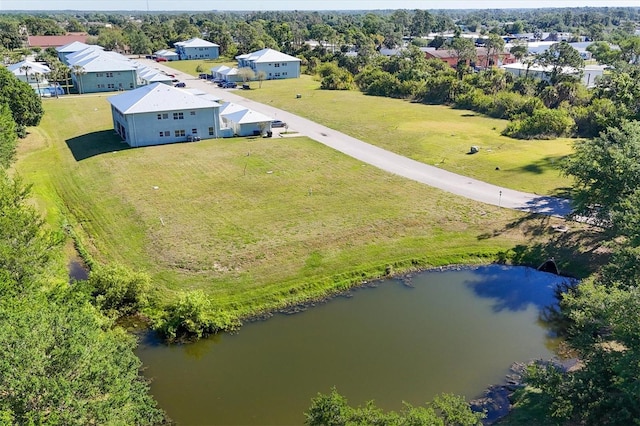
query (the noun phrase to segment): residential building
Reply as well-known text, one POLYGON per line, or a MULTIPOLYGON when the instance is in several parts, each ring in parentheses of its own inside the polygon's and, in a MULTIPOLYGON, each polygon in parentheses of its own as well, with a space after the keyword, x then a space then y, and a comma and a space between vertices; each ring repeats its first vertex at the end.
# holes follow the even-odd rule
POLYGON ((167 59, 165 60, 169 61, 173 61, 178 60, 180 59, 178 53, 164 49, 158 51, 154 52, 155 57, 156 55, 156 60, 159 58, 167 59))
POLYGON ((14 64, 8 65, 7 69, 13 73, 19 80, 29 83, 31 85, 39 84, 46 80, 46 75, 50 73, 51 69, 43 63, 29 61, 25 60, 14 64))
POLYGON ((111 104, 114 129, 129 146, 138 147, 183 142, 199 138, 206 139, 220 137, 220 127, 219 104, 205 98, 171 86, 159 83, 155 83, 127 92, 109 97, 108 100, 111 104))
POLYGON ((236 56, 238 63, 238 68, 249 67, 257 74, 261 71, 265 73, 266 79, 275 79, 300 78, 300 68, 301 60, 297 58, 269 48, 266 48, 252 53, 236 56))
MULTIPOLYGON (((545 67, 538 65, 527 64, 518 62, 518 63, 509 64, 502 66, 504 70, 518 77, 525 76, 546 81, 550 80, 553 67, 549 66, 545 67)), ((595 86, 598 78, 602 77, 607 66, 599 65, 586 65, 582 70, 581 83, 589 88, 595 86)), ((568 67, 564 67, 561 73, 572 75, 577 75, 581 71, 574 68, 568 67)))
POLYGON ((44 49, 51 47, 55 47, 55 48, 67 45, 74 42, 80 42, 85 44, 90 36, 86 33, 69 33, 65 35, 32 36, 28 36, 27 43, 29 48, 38 47, 44 49))
MULTIPOLYGON (((500 65, 515 63, 517 59, 509 52, 492 52, 491 55, 485 47, 476 47, 476 55, 477 59, 469 65, 484 68, 488 66, 502 66, 500 65)), ((452 50, 428 48, 421 48, 427 59, 435 58, 443 61, 452 67, 456 67, 459 61, 459 59, 456 51, 452 50)))
POLYGON ((217 59, 219 56, 219 45, 199 38, 193 38, 188 40, 174 43, 176 49, 176 53, 180 60, 197 59, 217 59))
MULTIPOLYGON (((92 46, 85 43, 77 41, 73 41, 73 42, 66 44, 55 49, 58 53, 58 57, 61 62, 68 65, 67 56, 79 51, 83 50, 92 46)), ((102 49, 102 47, 93 44, 93 48, 94 47, 102 49)))
POLYGON ((93 50, 89 52, 78 52, 68 57, 70 67, 72 74, 72 79, 74 86, 79 93, 89 93, 106 92, 120 90, 131 90, 138 87, 138 80, 137 69, 134 62, 123 56, 114 52, 105 52, 93 50))

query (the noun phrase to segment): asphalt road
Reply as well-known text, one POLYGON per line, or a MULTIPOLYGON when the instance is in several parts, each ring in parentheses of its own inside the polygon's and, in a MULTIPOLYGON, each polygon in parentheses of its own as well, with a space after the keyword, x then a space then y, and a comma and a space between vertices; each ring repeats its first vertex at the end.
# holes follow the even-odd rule
MULTIPOLYGON (((174 69, 150 60, 135 59, 140 62, 175 75, 181 81, 186 82, 187 88, 195 88, 218 96, 224 100, 238 104, 287 123, 290 129, 361 161, 391 173, 473 200, 505 208, 560 217, 564 217, 571 212, 570 200, 516 191, 501 187, 443 170, 399 155, 380 148, 286 111, 247 99, 235 94, 236 89, 222 89, 211 83, 186 74, 178 72, 174 69)), ((292 96, 292 102, 296 100, 292 96)))

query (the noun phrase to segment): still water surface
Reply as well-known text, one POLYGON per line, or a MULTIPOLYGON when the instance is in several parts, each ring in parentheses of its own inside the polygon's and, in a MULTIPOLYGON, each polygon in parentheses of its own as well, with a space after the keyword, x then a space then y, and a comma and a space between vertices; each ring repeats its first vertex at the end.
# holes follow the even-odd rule
POLYGON ((540 309, 554 302, 553 289, 563 278, 526 268, 492 265, 475 269, 420 273, 405 281, 396 279, 380 281, 375 288, 364 288, 353 291, 350 297, 339 297, 295 315, 278 314, 268 320, 244 325, 238 334, 218 336, 189 345, 164 346, 146 337, 137 351, 146 368, 145 375, 153 379, 151 390, 161 407, 180 425, 276 425, 304 424, 303 413, 318 392, 326 393, 334 386, 355 406, 372 399, 383 409, 401 410, 403 400, 418 406, 442 392, 461 394, 470 399, 479 396, 488 385, 502 382, 511 362, 552 357, 553 341, 544 325, 539 320, 540 309))

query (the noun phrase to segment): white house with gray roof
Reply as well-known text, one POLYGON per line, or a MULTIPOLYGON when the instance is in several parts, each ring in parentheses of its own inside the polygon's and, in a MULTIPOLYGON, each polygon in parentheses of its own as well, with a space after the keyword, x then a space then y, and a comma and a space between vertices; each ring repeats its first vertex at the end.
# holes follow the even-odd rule
POLYGON ((199 38, 193 38, 188 40, 174 43, 176 49, 176 53, 180 60, 197 59, 217 59, 219 56, 219 45, 199 38))
POLYGON ((135 89, 138 85, 137 69, 132 61, 128 60, 122 55, 117 56, 105 53, 98 55, 89 55, 75 62, 70 62, 73 83, 79 93, 93 93, 135 89))
POLYGON ((301 60, 297 58, 269 48, 266 48, 252 53, 236 56, 238 63, 238 68, 249 67, 256 73, 263 71, 268 79, 300 78, 300 70, 301 60))
POLYGON ((127 92, 109 97, 108 100, 111 104, 114 129, 131 147, 138 147, 183 142, 196 138, 207 139, 220 137, 220 127, 219 104, 208 99, 171 86, 159 83, 155 83, 127 92))
POLYGON ((13 73, 19 80, 26 82, 32 85, 43 83, 42 77, 47 75, 52 71, 46 64, 26 60, 14 64, 8 65, 7 69, 13 73))
POLYGON ((90 47, 94 47, 101 48, 100 46, 94 45, 90 45, 77 41, 58 47, 56 50, 59 58, 62 63, 68 65, 67 57, 72 54, 90 47))

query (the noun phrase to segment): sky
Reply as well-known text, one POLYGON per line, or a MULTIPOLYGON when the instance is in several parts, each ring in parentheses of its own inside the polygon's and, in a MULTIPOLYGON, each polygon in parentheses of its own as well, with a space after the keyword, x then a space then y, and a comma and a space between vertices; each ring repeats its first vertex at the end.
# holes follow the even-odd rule
POLYGON ((223 10, 254 10, 258 11, 273 10, 367 10, 390 9, 477 9, 564 7, 598 7, 605 6, 640 7, 640 0, 524 0, 406 0, 0 0, 0 12, 12 10, 69 10, 92 11, 126 10, 145 11, 200 11, 223 10))

